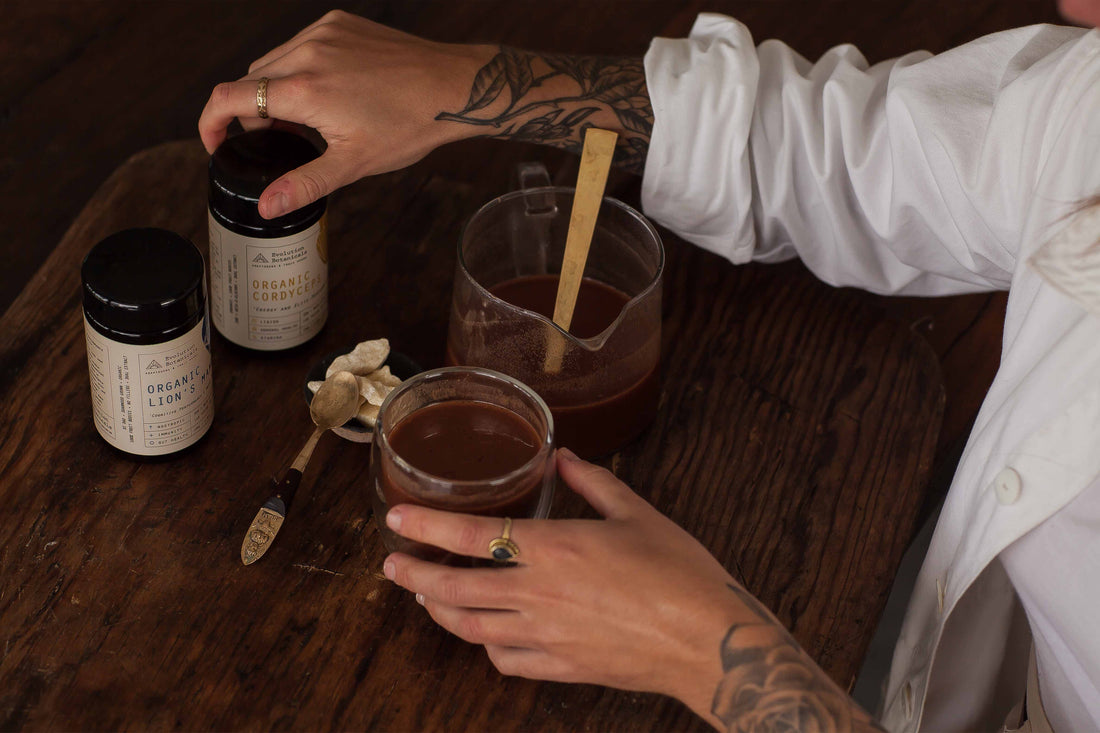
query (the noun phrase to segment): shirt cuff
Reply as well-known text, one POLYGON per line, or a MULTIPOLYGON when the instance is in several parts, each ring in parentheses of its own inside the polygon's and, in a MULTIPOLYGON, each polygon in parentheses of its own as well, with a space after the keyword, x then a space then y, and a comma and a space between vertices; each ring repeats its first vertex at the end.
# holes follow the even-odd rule
POLYGON ((655 117, 642 184, 642 206, 647 215, 686 240, 739 264, 751 260, 755 242, 752 212, 753 191, 748 142, 756 96, 759 67, 752 36, 744 25, 726 16, 705 13, 698 16, 688 39, 654 39, 644 59, 647 83, 655 117))

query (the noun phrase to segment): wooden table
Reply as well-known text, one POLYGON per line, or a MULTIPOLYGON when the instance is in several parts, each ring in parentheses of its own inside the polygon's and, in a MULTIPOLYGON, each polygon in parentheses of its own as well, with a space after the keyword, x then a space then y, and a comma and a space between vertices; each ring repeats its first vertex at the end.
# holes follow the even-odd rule
MULTIPOLYGON (((316 340, 286 353, 256 354, 214 337, 215 423, 206 439, 182 458, 139 464, 105 445, 93 428, 80 311, 78 264, 101 237, 126 226, 153 225, 179 231, 206 252, 205 155, 196 139, 156 146, 126 161, 101 187, 0 321, 0 353, 5 354, 0 477, 0 729, 679 730, 706 727, 679 703, 659 696, 500 677, 482 651, 437 628, 412 597, 380 576, 382 549, 365 492, 368 450, 330 435, 323 439, 276 545, 254 566, 242 567, 238 554, 244 531, 268 492, 268 479, 284 467, 311 430, 300 385, 313 361, 345 344, 382 334, 425 367, 441 363, 458 228, 478 205, 507 189, 510 167, 537 151, 517 146, 504 156, 486 140, 461 145, 455 154, 495 160, 472 181, 433 156, 402 172, 361 181, 330 198, 330 321, 316 340)), ((665 234, 668 262, 665 294, 662 407, 657 421, 642 437, 607 462, 621 478, 698 537, 781 618, 813 657, 844 687, 852 684, 925 493, 944 403, 936 357, 923 339, 850 292, 823 286, 797 264, 735 267, 665 234)), ((551 514, 573 517, 587 510, 563 491, 551 514)), ((542 155, 562 181, 576 174, 568 156, 542 155)), ((613 192, 636 204, 636 180, 613 176, 613 192)))
MULTIPOLYGON (((78 213, 107 176, 132 154, 165 141, 195 136, 197 115, 214 84, 241 75, 249 63, 334 5, 313 0, 175 0, 168 2, 130 0, 5 0, 0 28, 0 272, 0 313, 4 312, 45 261, 78 213)), ((939 52, 987 33, 1030 23, 1060 21, 1052 0, 574 0, 346 0, 337 5, 401 29, 441 41, 502 42, 517 46, 577 53, 643 54, 653 36, 685 36, 697 12, 710 9, 744 19, 756 39, 778 38, 811 59, 837 43, 854 43, 872 63, 917 49, 939 52)), ((947 399, 937 458, 938 472, 947 476, 998 364, 1004 296, 983 294, 934 299, 886 298, 863 293, 856 296, 892 315, 926 337, 940 359, 947 399)), ((481 165, 459 162, 452 171, 468 176, 481 165)), ((0 368, 0 389, 7 388, 4 368, 0 368)))

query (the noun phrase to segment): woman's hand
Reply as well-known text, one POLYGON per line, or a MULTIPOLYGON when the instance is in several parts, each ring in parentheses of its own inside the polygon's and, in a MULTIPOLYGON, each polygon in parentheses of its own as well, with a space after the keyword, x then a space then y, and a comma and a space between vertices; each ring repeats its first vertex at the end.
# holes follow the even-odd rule
MULTIPOLYGON (((437 623, 469 642, 485 645, 492 663, 504 674, 560 681, 594 683, 625 689, 659 692, 677 697, 713 722, 709 707, 723 672, 720 655, 723 637, 740 608, 729 588, 734 579, 697 541, 608 472, 559 449, 558 468, 560 477, 604 516, 604 520, 515 520, 511 536, 520 549, 516 567, 472 569, 446 567, 395 553, 385 561, 385 575, 416 594, 437 623)), ((402 536, 472 557, 489 558, 488 543, 502 532, 502 519, 448 513, 402 504, 389 510, 387 521, 402 536)))
MULTIPOLYGON (((720 730, 878 730, 873 721, 824 673, 759 601, 740 586, 696 540, 641 499, 609 472, 560 449, 557 462, 560 477, 604 516, 603 520, 517 520, 510 535, 521 550, 515 567, 471 569, 446 567, 394 552, 384 563, 385 576, 413 592, 440 625, 469 642, 484 645, 493 664, 504 674, 559 681, 589 683, 674 696, 720 730)), ((401 504, 389 510, 387 524, 404 537, 472 557, 489 558, 488 544, 503 530, 502 519, 457 514, 401 504)))
POLYGON ((264 191, 259 202, 259 213, 269 219, 305 205, 363 176, 391 171, 409 165, 445 143, 476 136, 532 142, 580 152, 585 129, 591 125, 618 132, 616 164, 641 175, 646 159, 653 119, 642 59, 536 53, 500 46, 443 44, 417 38, 341 11, 333 11, 254 63, 245 78, 216 86, 199 120, 199 133, 209 153, 225 139, 227 127, 235 117, 247 130, 286 122, 315 129, 328 144, 322 157, 276 180, 264 191), (258 80, 267 77, 267 119, 260 119, 257 101, 258 80))
POLYGON ((341 11, 332 11, 252 64, 245 78, 216 86, 199 119, 200 137, 210 153, 225 139, 227 126, 236 117, 247 130, 270 125, 277 120, 305 125, 318 131, 328 144, 323 156, 273 182, 259 199, 260 214, 269 219, 305 205, 363 176, 391 171, 413 163, 438 146, 478 132, 464 125, 436 118, 442 111, 463 109, 476 73, 497 52, 494 47, 431 43, 341 11), (267 77, 267 120, 258 117, 257 88, 260 77, 267 77))

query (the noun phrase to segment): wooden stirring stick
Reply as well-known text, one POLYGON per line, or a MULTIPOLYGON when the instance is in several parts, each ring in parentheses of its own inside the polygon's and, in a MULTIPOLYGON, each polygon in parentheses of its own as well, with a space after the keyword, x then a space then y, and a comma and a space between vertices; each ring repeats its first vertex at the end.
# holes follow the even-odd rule
MULTIPOLYGON (((580 164, 553 315, 553 321, 565 331, 569 330, 593 234, 617 139, 617 133, 597 128, 587 128, 585 135, 580 164)), ((560 372, 564 346, 563 339, 551 337, 544 366, 547 373, 560 372)))
POLYGON ((616 132, 590 127, 586 132, 579 170, 554 310, 553 321, 565 331, 569 329, 593 234, 617 138, 616 132))

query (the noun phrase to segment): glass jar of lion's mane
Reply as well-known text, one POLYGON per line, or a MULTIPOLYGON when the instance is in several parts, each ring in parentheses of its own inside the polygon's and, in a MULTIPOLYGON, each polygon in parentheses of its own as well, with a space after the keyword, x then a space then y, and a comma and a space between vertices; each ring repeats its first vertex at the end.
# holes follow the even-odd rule
POLYGON ((206 434, 213 420, 213 396, 204 261, 196 247, 184 237, 164 229, 146 228, 124 230, 108 236, 90 249, 81 266, 83 310, 93 414, 96 429, 109 444, 133 456, 168 456, 191 446, 206 434))

